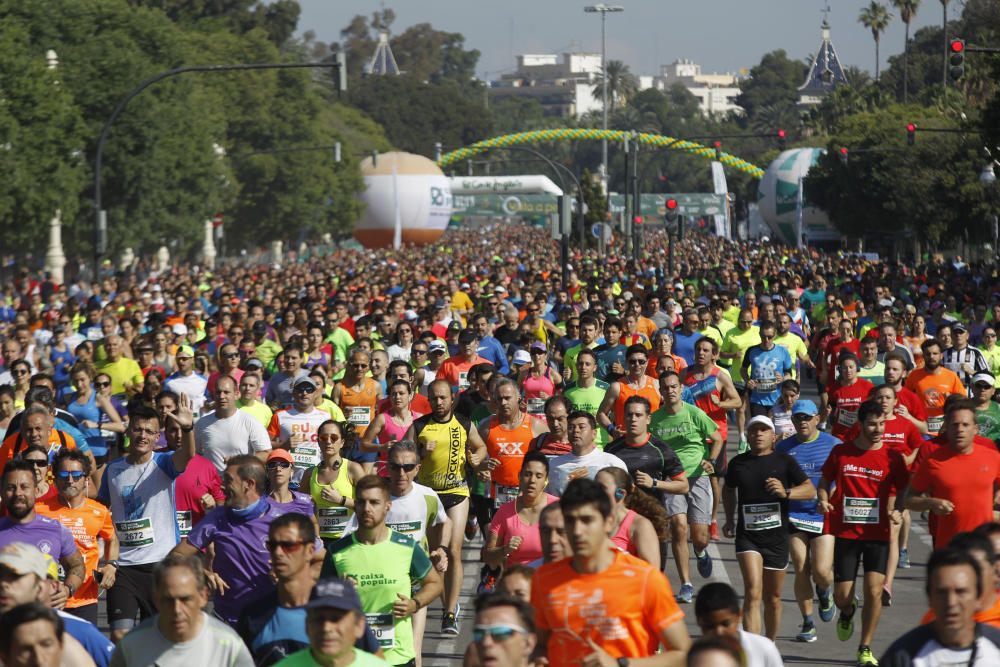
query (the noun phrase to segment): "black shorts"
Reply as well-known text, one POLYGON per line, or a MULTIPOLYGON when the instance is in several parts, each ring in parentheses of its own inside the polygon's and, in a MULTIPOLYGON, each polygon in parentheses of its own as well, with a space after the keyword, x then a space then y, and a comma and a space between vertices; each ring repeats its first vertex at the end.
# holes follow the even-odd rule
POLYGON ((438 492, 437 494, 446 512, 460 504, 464 501, 469 500, 469 496, 451 493, 442 493, 438 492))
POLYGON ((861 540, 836 537, 834 547, 834 562, 833 566, 835 582, 847 582, 856 580, 859 563, 863 562, 864 573, 875 572, 882 574, 886 573, 889 554, 889 541, 861 540))
POLYGON ((141 621, 157 613, 152 598, 154 564, 130 565, 123 565, 118 569, 114 584, 107 594, 107 612, 110 630, 130 629, 134 626, 137 612, 141 621))
POLYGON ((752 532, 739 530, 738 529, 734 544, 736 554, 748 552, 754 552, 761 555, 764 569, 782 571, 787 569, 789 561, 789 547, 786 535, 781 537, 785 539, 775 539, 771 531, 767 532, 767 537, 755 538, 752 532))
POLYGON ((98 608, 98 602, 77 607, 64 609, 65 612, 71 615, 97 625, 99 621, 98 608))
POLYGON ((760 404, 752 403, 752 401, 749 405, 750 411, 750 417, 763 416, 770 418, 772 409, 772 406, 765 406, 760 404))
POLYGON ((727 470, 728 460, 726 449, 726 443, 724 443, 719 455, 712 463, 714 468, 714 474, 713 476, 721 480, 725 478, 727 470))

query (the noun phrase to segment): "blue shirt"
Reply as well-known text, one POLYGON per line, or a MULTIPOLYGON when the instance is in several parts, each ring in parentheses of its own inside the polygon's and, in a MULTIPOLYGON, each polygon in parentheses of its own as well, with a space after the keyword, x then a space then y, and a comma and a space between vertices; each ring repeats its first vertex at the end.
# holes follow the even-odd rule
MULTIPOLYGON (((595 348, 594 352, 597 359, 597 370, 596 374, 599 379, 610 383, 609 376, 612 375, 611 368, 617 361, 627 372, 626 356, 627 346, 620 344, 610 344, 606 343, 595 348)), ((619 378, 621 374, 615 374, 615 379, 619 378)))
POLYGON ((745 363, 749 371, 747 377, 756 381, 758 386, 752 391, 750 399, 751 403, 767 407, 773 406, 780 398, 780 384, 777 380, 779 374, 783 376, 788 376, 793 366, 791 358, 786 348, 776 344, 771 350, 765 350, 760 344, 752 347, 747 351, 745 363))
MULTIPOLYGON (((776 451, 793 457, 813 484, 818 488, 822 468, 834 446, 841 444, 840 439, 820 430, 815 439, 808 442, 801 442, 796 434, 776 444, 776 451)), ((794 527, 822 534, 824 516, 817 509, 817 499, 789 501, 789 521, 794 527)))
POLYGON ((80 643, 94 661, 98 667, 109 667, 115 647, 98 629, 95 625, 87 621, 60 610, 56 611, 63 621, 66 632, 80 643))
POLYGON ((491 336, 485 336, 480 342, 478 350, 478 354, 493 364, 497 372, 501 375, 507 375, 510 371, 508 360, 502 344, 495 338, 491 336))
POLYGON ((696 331, 690 335, 685 335, 682 329, 676 329, 674 332, 674 340, 673 353, 685 360, 688 366, 695 364, 695 344, 705 335, 700 332, 696 331))

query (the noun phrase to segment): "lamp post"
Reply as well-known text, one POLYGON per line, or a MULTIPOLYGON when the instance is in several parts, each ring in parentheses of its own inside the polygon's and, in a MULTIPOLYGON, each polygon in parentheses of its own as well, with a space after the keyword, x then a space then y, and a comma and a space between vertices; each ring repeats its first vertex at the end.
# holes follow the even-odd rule
MULTIPOLYGON (((624 12, 624 7, 617 5, 607 5, 602 3, 583 7, 585 13, 599 13, 601 17, 601 58, 602 80, 602 130, 606 131, 608 126, 607 82, 606 57, 606 14, 624 12)), ((608 192, 608 144, 605 137, 602 141, 602 169, 601 174, 603 191, 606 197, 608 192)))
POLYGON ((994 205, 996 190, 997 177, 994 168, 994 162, 992 159, 983 168, 979 177, 980 182, 983 186, 987 201, 990 210, 988 216, 990 227, 993 257, 993 261, 996 262, 998 253, 998 237, 1000 237, 1000 229, 998 229, 998 217, 994 205))
MULTIPOLYGON (((48 246, 45 257, 45 270, 56 284, 64 284, 64 268, 67 262, 61 239, 61 211, 57 208, 53 217, 50 221, 48 246)), ((54 50, 50 49, 45 53, 47 68, 54 73, 59 68, 59 60, 57 54, 54 50)), ((55 80, 56 86, 59 80, 55 80)))

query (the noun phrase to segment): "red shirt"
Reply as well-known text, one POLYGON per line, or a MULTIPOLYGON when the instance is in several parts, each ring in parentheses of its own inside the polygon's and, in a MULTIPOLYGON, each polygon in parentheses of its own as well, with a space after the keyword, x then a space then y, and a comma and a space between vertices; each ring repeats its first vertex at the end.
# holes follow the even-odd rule
POLYGON ((831 388, 835 384, 836 378, 838 361, 841 350, 847 350, 851 352, 856 356, 860 356, 860 340, 855 338, 851 341, 846 343, 838 336, 829 341, 826 346, 824 354, 825 363, 827 364, 827 371, 826 384, 831 388))
MULTIPOLYGON (((423 394, 417 393, 412 396, 409 407, 412 411, 423 415, 430 414, 431 408, 428 399, 423 394)), ((376 411, 377 413, 388 412, 390 407, 389 403, 390 399, 387 397, 378 401, 376 411)))
POLYGON ((915 493, 927 493, 930 497, 948 500, 954 504, 954 510, 948 515, 931 514, 936 520, 929 526, 936 548, 947 545, 953 536, 960 532, 973 530, 980 525, 993 520, 993 504, 995 488, 1000 481, 1000 455, 995 446, 974 446, 969 453, 960 453, 948 446, 940 446, 927 455, 916 469, 910 485, 915 493))
POLYGON ((842 441, 847 441, 850 429, 857 423, 857 415, 859 406, 867 399, 873 387, 872 383, 859 377, 854 384, 846 386, 837 383, 829 391, 829 404, 832 410, 831 419, 831 434, 842 441))
POLYGON ((834 509, 828 516, 826 531, 836 537, 850 539, 888 541, 890 536, 889 500, 906 486, 906 466, 899 452, 883 444, 879 449, 863 450, 854 445, 852 441, 834 447, 822 468, 822 478, 832 482, 836 487, 830 499, 834 509))
POLYGON ((927 412, 924 403, 916 393, 904 386, 897 389, 897 404, 906 407, 912 417, 920 421, 927 422, 927 412))
MULTIPOLYGON (((916 427, 910 422, 904 418, 898 416, 892 419, 887 419, 885 423, 885 431, 883 435, 883 442, 891 448, 899 451, 902 455, 907 456, 922 446, 926 442, 916 427)), ((860 435, 860 424, 854 424, 848 433, 845 441, 852 441, 860 435)))
POLYGON ((225 497, 221 489, 221 479, 214 465, 207 459, 200 455, 195 455, 189 462, 183 473, 178 477, 175 483, 175 503, 179 528, 183 537, 205 516, 206 511, 200 500, 207 493, 211 495, 220 506, 224 501, 225 497))

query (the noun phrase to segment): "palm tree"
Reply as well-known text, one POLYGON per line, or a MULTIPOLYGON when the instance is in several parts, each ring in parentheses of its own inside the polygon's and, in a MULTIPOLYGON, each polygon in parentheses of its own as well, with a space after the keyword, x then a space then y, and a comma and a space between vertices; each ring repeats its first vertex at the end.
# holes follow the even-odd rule
MULTIPOLYGON (((628 65, 619 60, 609 60, 607 64, 607 82, 609 111, 613 111, 618 103, 626 104, 637 91, 638 85, 636 78, 631 72, 628 65)), ((600 97, 602 93, 602 84, 605 73, 601 72, 598 76, 594 89, 595 96, 600 97)))
POLYGON ((878 83, 879 79, 879 57, 880 35, 886 30, 892 17, 892 15, 885 6, 875 0, 872 0, 868 7, 862 9, 858 19, 863 25, 871 31, 875 44, 875 82, 878 83))
POLYGON ((904 22, 905 28, 903 69, 904 69, 903 86, 903 100, 904 104, 908 103, 908 54, 910 26, 920 5, 920 0, 892 0, 893 4, 899 12, 900 19, 904 22))

